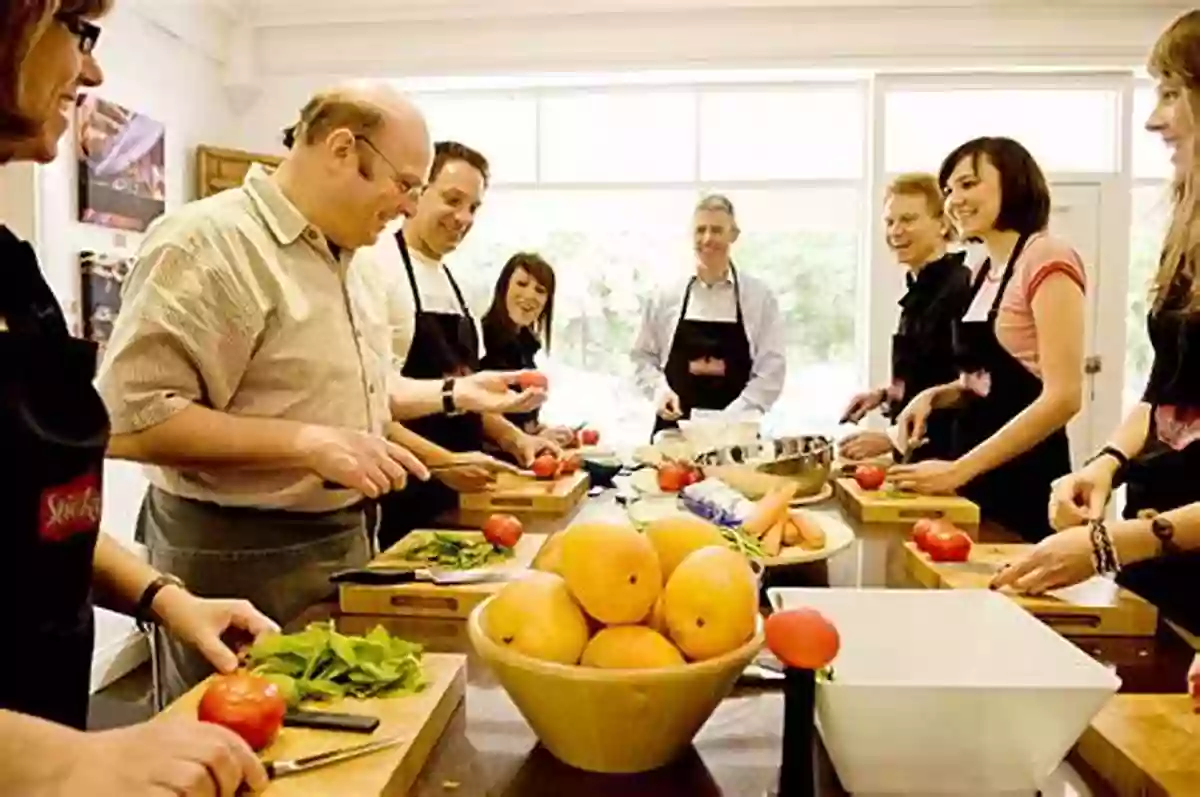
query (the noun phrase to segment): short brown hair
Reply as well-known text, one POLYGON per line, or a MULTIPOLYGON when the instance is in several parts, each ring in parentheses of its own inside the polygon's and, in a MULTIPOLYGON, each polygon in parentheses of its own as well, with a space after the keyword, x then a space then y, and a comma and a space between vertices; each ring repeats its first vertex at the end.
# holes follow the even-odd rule
POLYGON ((283 144, 290 151, 298 139, 311 146, 334 130, 344 128, 350 130, 355 136, 367 136, 379 129, 384 124, 384 112, 374 105, 340 90, 317 93, 301 110, 299 120, 283 131, 283 144))
POLYGON ((488 160, 478 151, 462 143, 455 141, 446 140, 434 143, 434 156, 428 182, 433 183, 447 164, 454 161, 464 162, 476 169, 482 175, 485 185, 490 182, 490 166, 488 160))
POLYGON ((1027 235, 1043 230, 1048 226, 1051 203, 1048 185, 1040 166, 1025 147, 1013 139, 1004 137, 980 137, 960 145, 945 158, 939 171, 938 183, 943 193, 947 190, 950 178, 958 163, 965 158, 971 159, 973 169, 978 172, 979 158, 985 155, 1000 174, 1000 209, 995 225, 996 229, 1016 232, 1027 235))
POLYGON ((693 213, 706 212, 722 212, 730 216, 732 223, 730 228, 736 232, 739 228, 738 227, 734 205, 728 197, 722 194, 705 194, 697 203, 693 213))
POLYGON ((11 0, 0 5, 0 41, 4 41, 4 47, 0 49, 0 139, 17 140, 34 133, 33 122, 20 113, 18 96, 21 82, 21 71, 33 45, 55 14, 85 18, 97 18, 108 12, 113 0, 11 0))
POLYGON ((944 196, 937 177, 931 174, 922 172, 912 172, 899 175, 890 182, 885 191, 885 198, 893 195, 916 196, 924 198, 930 215, 936 218, 941 218, 944 214, 944 196))

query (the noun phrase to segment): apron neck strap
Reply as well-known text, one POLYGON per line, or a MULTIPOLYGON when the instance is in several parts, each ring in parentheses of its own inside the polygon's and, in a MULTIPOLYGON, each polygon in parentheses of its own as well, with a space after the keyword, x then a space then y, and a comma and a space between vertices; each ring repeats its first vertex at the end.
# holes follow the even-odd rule
MULTIPOLYGON (((736 269, 731 261, 730 266, 730 273, 733 285, 735 302, 736 322, 740 325, 744 326, 744 321, 740 296, 740 287, 736 269)), ((689 280, 686 286, 680 311, 680 320, 682 321, 685 317, 689 304, 691 292, 693 287, 698 280, 697 276, 693 274, 689 280)))
POLYGON ((997 293, 989 312, 988 317, 990 322, 994 322, 997 316, 1006 290, 1015 271, 1016 262, 1022 253, 1030 237, 1030 233, 1022 233, 1018 239, 1010 255, 998 288, 997 293))
POLYGON ((423 312, 419 289, 416 280, 409 251, 403 233, 403 228, 395 233, 395 237, 406 271, 408 280, 413 294, 414 310, 417 314, 423 312))

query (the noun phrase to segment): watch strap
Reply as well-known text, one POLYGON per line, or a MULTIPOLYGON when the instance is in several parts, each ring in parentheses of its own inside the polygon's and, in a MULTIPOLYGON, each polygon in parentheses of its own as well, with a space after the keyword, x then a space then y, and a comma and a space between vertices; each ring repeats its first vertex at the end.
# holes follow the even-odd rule
POLYGON ((135 607, 133 615, 139 629, 145 631, 152 625, 156 624, 157 620, 151 609, 152 603, 160 591, 167 586, 176 586, 184 589, 184 583, 178 577, 168 574, 161 574, 152 581, 143 591, 135 607))
POLYGON ((442 402, 443 412, 448 415, 453 415, 457 413, 457 409, 454 398, 454 393, 455 379, 451 377, 444 380, 442 386, 442 402))
POLYGON ((1175 528, 1173 523, 1169 520, 1161 515, 1155 515, 1151 520, 1151 530, 1154 535, 1161 543, 1163 553, 1170 555, 1177 554, 1181 550, 1174 538, 1175 534, 1175 528))

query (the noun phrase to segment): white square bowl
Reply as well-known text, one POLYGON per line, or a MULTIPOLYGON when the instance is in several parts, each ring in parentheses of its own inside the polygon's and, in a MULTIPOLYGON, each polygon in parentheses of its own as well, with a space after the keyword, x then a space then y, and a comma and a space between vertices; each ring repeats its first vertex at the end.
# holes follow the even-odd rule
POLYGON ((811 607, 825 615, 840 630, 841 650, 833 663, 834 681, 820 684, 817 695, 818 728, 844 788, 853 795, 1034 795, 1047 781, 1095 716, 1120 686, 1120 678, 1003 595, 991 591, 794 589, 770 589, 768 598, 776 609, 811 607))

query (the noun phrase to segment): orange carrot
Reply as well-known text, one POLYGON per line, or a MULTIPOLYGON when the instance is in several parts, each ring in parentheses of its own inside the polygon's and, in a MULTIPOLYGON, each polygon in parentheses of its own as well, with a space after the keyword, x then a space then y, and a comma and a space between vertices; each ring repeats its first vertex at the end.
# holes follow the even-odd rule
POLYGON ((745 532, 756 538, 762 538, 774 526, 786 517, 789 503, 793 499, 798 488, 797 482, 789 481, 785 484, 773 489, 757 502, 754 511, 742 526, 745 532))

